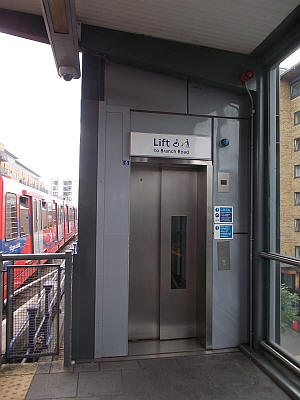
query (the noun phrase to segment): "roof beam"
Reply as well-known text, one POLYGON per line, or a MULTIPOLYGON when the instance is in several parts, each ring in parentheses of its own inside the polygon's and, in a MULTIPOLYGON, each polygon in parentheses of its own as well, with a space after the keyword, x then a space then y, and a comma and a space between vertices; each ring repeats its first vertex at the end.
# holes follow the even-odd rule
POLYGON ((277 65, 297 49, 300 45, 300 5, 294 9, 270 35, 251 53, 254 56, 262 58, 263 66, 267 70, 277 65))
POLYGON ((35 15, 14 11, 3 9, 0 8, 0 32, 1 32, 44 43, 49 43, 49 42, 44 22, 42 16, 35 15))
POLYGON ((82 24, 81 41, 80 46, 83 52, 96 55, 100 55, 113 61, 177 77, 211 84, 222 87, 231 87, 239 90, 242 86, 240 80, 240 75, 247 69, 252 69, 258 73, 260 63, 258 58, 232 52, 161 39, 104 28, 82 24))

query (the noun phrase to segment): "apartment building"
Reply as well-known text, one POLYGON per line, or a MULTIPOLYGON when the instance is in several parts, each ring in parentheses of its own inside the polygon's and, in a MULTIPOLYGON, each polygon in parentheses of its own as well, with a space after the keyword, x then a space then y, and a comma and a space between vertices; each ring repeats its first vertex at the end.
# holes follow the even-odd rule
POLYGON ((23 184, 34 188, 47 193, 44 183, 39 180, 40 176, 35 172, 20 162, 17 157, 6 149, 2 143, 0 143, 0 175, 13 179, 23 184))

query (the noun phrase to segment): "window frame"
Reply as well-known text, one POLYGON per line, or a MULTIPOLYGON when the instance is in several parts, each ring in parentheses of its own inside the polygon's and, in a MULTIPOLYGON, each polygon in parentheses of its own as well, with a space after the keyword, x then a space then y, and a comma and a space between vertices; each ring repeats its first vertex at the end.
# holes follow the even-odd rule
POLYGON ((300 110, 299 110, 295 112, 294 113, 294 126, 299 125, 300 123, 300 110), (296 122, 296 117, 298 120, 298 122, 296 122))
POLYGON ((295 164, 294 167, 294 179, 296 179, 300 178, 300 164, 295 164), (297 177, 296 173, 296 169, 298 166, 299 170, 298 172, 299 174, 297 177))
POLYGON ((19 199, 19 211, 20 229, 20 237, 25 237, 29 235, 30 235, 30 227, 29 210, 29 198, 25 196, 20 196, 19 199), (27 207, 23 207, 27 209, 28 223, 28 233, 26 233, 22 234, 21 225, 21 199, 24 199, 22 198, 26 199, 27 205, 27 207))
POLYGON ((6 192, 5 197, 5 242, 9 242, 15 240, 19 237, 19 226, 18 215, 17 211, 18 203, 17 195, 14 193, 10 192, 6 192), (16 215, 17 229, 16 236, 9 239, 7 237, 7 203, 7 198, 9 195, 14 196, 15 200, 16 208, 16 212, 15 210, 16 215))

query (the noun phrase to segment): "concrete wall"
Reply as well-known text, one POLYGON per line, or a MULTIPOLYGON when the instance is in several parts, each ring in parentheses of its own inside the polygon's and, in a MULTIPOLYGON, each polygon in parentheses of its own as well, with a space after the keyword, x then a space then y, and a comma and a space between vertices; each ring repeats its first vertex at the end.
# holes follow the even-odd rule
POLYGON ((129 244, 129 200, 130 166, 123 162, 129 160, 128 143, 130 129, 146 132, 179 133, 214 136, 213 155, 215 179, 218 170, 232 172, 232 191, 228 194, 221 194, 214 191, 214 204, 235 205, 235 239, 230 243, 231 267, 230 271, 218 271, 216 243, 213 252, 213 303, 212 307, 213 319, 213 348, 231 347, 247 340, 248 234, 247 162, 248 152, 248 132, 247 121, 243 118, 247 117, 247 99, 240 94, 193 83, 129 67, 107 62, 105 68, 104 100, 99 104, 97 202, 96 270, 95 325, 95 357, 121 355, 127 354, 128 331, 128 266, 129 244), (230 147, 221 150, 218 143, 221 137, 229 137, 230 147))

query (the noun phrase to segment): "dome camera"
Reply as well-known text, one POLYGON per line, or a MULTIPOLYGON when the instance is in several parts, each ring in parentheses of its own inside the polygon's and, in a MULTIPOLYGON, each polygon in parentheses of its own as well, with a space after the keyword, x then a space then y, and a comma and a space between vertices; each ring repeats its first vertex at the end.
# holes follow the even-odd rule
POLYGON ((69 66, 60 66, 58 71, 60 76, 66 81, 70 81, 75 78, 77 78, 78 73, 77 72, 76 68, 69 66))

